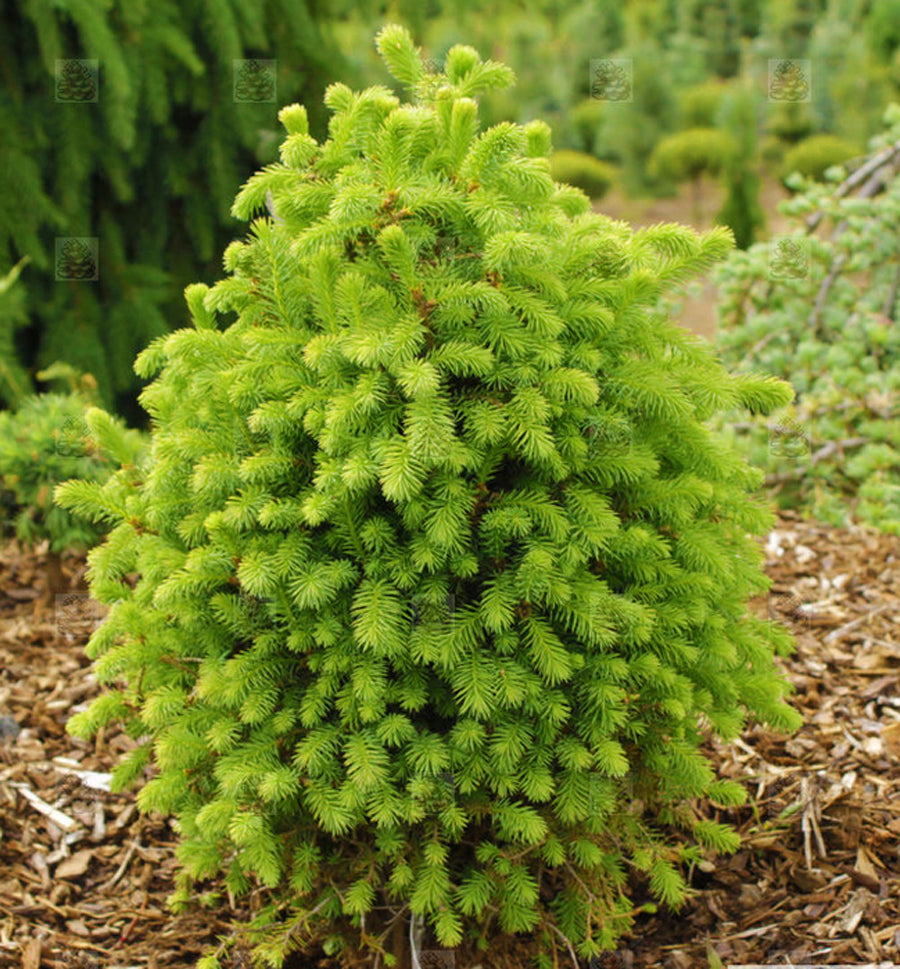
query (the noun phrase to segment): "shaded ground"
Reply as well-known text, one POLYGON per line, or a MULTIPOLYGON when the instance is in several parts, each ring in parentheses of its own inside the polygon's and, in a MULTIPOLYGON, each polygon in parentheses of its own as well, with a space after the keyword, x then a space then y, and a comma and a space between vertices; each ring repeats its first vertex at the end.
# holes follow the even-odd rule
MULTIPOLYGON (((798 652, 785 664, 807 724, 793 737, 784 739, 755 728, 735 744, 715 748, 722 772, 742 781, 756 800, 755 806, 717 813, 740 829, 745 845, 737 855, 698 866, 691 878, 697 893, 682 912, 643 918, 632 938, 599 963, 603 967, 707 967, 729 962, 816 963, 824 965, 900 959, 900 606, 900 539, 861 529, 841 530, 783 515, 767 542, 766 572, 775 580, 769 595, 752 600, 753 611, 781 619, 797 636, 798 652)), ((110 729, 97 744, 70 739, 64 732, 65 719, 98 692, 82 648, 98 618, 84 592, 61 599, 50 610, 39 603, 44 561, 10 544, 0 551, 0 880, 0 967, 91 969, 187 969, 227 926, 228 906, 171 917, 164 900, 173 887, 175 837, 167 822, 137 815, 133 794, 113 794, 88 786, 98 781, 89 772, 108 772, 129 740, 110 729)), ((530 940, 522 938, 513 951, 498 948, 477 956, 459 948, 454 969, 529 969, 530 940)), ((314 951, 290 964, 293 969, 338 969, 335 963, 314 951)), ((63 563, 76 588, 82 587, 83 560, 70 556, 63 563)), ((560 953, 559 969, 570 969, 568 957, 560 953)))

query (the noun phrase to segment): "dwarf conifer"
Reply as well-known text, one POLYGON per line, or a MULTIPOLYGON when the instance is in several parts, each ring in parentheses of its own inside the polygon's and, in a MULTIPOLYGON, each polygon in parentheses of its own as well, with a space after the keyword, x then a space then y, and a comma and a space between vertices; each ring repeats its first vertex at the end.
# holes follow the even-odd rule
POLYGON ((267 902, 248 931, 258 957, 273 967, 317 931, 331 951, 343 945, 393 957, 389 914, 426 921, 443 947, 484 945, 497 934, 524 932, 540 940, 544 967, 557 949, 586 958, 612 945, 633 919, 628 875, 642 872, 655 898, 675 906, 686 896, 680 863, 736 844, 734 832, 686 807, 697 796, 727 805, 742 800, 742 786, 719 778, 699 747, 710 733, 734 739, 752 717, 782 729, 797 724, 772 654, 791 647, 788 632, 747 612, 747 598, 769 587, 754 538, 775 519, 752 494, 762 476, 702 424, 726 405, 765 411, 790 400, 791 388, 774 378, 726 373, 710 347, 659 312, 659 295, 712 266, 731 246, 730 233, 663 225, 637 231, 592 211, 583 192, 550 179, 550 129, 540 120, 479 130, 477 97, 513 81, 511 70, 462 45, 449 50, 442 74, 428 72, 406 29, 389 25, 376 40, 387 67, 413 94, 408 104, 386 88, 328 88, 329 138, 313 140, 302 105, 284 107, 281 159, 250 178, 235 200, 234 215, 253 219, 249 235, 225 250, 226 279, 185 291, 193 325, 156 340, 138 356, 136 371, 152 381, 140 398, 152 418, 152 449, 140 475, 58 487, 62 504, 116 522, 106 541, 88 556, 92 594, 113 607, 87 647, 107 691, 69 725, 84 737, 117 720, 139 743, 115 771, 119 789, 154 769, 138 796, 140 808, 177 816, 182 872, 173 905, 187 904, 193 883, 223 872, 230 892, 259 888, 267 902))

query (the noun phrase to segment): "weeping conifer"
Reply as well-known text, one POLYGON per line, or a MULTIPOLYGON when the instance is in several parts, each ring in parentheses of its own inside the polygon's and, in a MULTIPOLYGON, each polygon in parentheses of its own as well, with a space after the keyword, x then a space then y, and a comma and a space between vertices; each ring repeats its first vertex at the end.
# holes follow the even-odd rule
POLYGON ((384 87, 328 89, 329 138, 318 143, 299 104, 283 107, 281 159, 248 179, 233 205, 251 233, 225 250, 225 279, 185 290, 194 327, 157 339, 138 356, 136 371, 152 381, 140 397, 152 418, 152 449, 141 467, 104 484, 70 481, 55 491, 61 504, 108 521, 112 531, 88 559, 92 595, 113 607, 87 647, 106 692, 69 725, 81 737, 119 721, 139 743, 115 771, 117 789, 143 779, 139 806, 177 816, 182 870, 173 906, 187 905, 194 882, 222 873, 235 895, 259 886, 268 902, 248 932, 258 956, 273 966, 315 933, 332 949, 391 950, 388 910, 427 921, 442 947, 481 947, 518 931, 537 939, 545 968, 570 946, 585 958, 611 947, 633 921, 628 876, 646 877, 655 898, 677 907, 687 891, 680 866, 707 849, 733 849, 737 835, 687 807, 695 797, 726 806, 743 800, 742 786, 719 778, 699 747, 710 733, 734 739, 751 717, 782 729, 797 725, 772 655, 791 648, 788 632, 747 612, 746 599, 768 587, 754 535, 773 525, 774 515, 752 495, 762 477, 702 423, 729 405, 764 412, 791 399, 790 386, 769 377, 726 373, 710 347, 660 314, 659 295, 710 267, 732 245, 729 233, 663 225, 637 231, 592 211, 583 192, 551 180, 549 127, 541 121, 479 129, 477 97, 512 82, 512 71, 463 45, 448 51, 443 74, 428 73, 406 30, 389 25, 376 42, 387 67, 413 94, 408 104, 384 87))

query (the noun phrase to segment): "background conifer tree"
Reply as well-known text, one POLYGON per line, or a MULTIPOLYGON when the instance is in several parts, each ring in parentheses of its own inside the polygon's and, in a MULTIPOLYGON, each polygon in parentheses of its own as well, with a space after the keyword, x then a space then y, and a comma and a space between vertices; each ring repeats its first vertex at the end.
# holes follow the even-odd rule
POLYGON ((99 484, 71 480, 55 490, 62 505, 111 523, 109 537, 88 556, 92 595, 113 607, 88 644, 98 677, 111 688, 69 725, 83 737, 118 719, 138 743, 115 770, 116 787, 143 779, 139 806, 177 815, 182 870, 172 906, 189 905, 193 881, 222 873, 235 894, 258 887, 267 903, 246 933, 261 961, 276 966, 314 931, 327 937, 329 951, 391 948, 390 923, 426 920, 443 947, 476 946, 519 931, 539 940, 544 968, 558 963, 558 947, 585 958, 611 947, 635 917, 628 876, 639 873, 658 900, 676 907, 686 894, 681 864, 738 843, 729 827, 694 813, 691 798, 739 804, 742 785, 718 779, 700 747, 709 732, 733 739, 751 717, 781 728, 797 725, 772 653, 790 648, 788 632, 747 612, 746 599, 769 585, 753 535, 772 524, 773 514, 751 496, 761 477, 702 424, 723 405, 766 411, 790 398, 790 387, 769 377, 727 374, 708 345, 657 312, 659 295, 713 265, 732 245, 728 231, 659 226, 637 232, 592 211, 586 195, 549 177, 550 130, 543 121, 479 128, 478 97, 513 81, 511 70, 460 44, 448 50, 442 73, 428 72, 406 29, 389 25, 376 39, 385 64, 413 96, 407 104, 384 86, 327 88, 328 139, 313 139, 303 106, 284 107, 280 159, 251 177, 234 201, 235 216, 253 219, 248 237, 225 250, 226 279, 185 290, 193 326, 156 339, 138 356, 136 371, 153 380, 140 396, 154 423, 150 455, 140 467, 99 484))

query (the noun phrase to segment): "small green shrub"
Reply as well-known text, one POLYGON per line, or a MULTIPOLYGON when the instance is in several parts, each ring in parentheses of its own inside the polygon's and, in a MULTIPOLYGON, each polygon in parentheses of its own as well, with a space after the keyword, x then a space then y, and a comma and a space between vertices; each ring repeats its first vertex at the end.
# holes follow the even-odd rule
POLYGON ((95 544, 107 529, 59 506, 53 502, 53 490, 58 483, 74 477, 86 482, 102 483, 123 464, 132 464, 137 461, 145 444, 145 436, 124 426, 120 421, 95 408, 92 425, 86 420, 85 413, 91 406, 91 398, 85 393, 74 392, 68 395, 48 393, 24 397, 16 410, 0 412, 0 486, 2 490, 3 534, 31 545, 48 539, 50 556, 46 595, 59 591, 58 557, 67 550, 83 551, 95 544), (101 439, 109 450, 105 454, 99 449, 101 439))
POLYGON ((687 891, 682 870, 709 850, 732 850, 740 840, 729 827, 703 816, 700 801, 732 806, 745 798, 741 784, 718 778, 702 747, 711 735, 735 738, 751 717, 781 729, 798 724, 772 656, 791 647, 788 631, 747 611, 747 599, 769 586, 753 537, 775 519, 752 498, 759 476, 701 423, 725 403, 765 411, 791 398, 784 382, 727 374, 708 345, 657 312, 660 294, 705 271, 729 249, 730 234, 668 225, 639 231, 592 212, 585 193, 550 178, 550 129, 542 120, 480 129, 477 97, 512 82, 510 70, 459 44, 448 51, 443 74, 429 77, 406 29, 389 25, 376 40, 387 67, 414 95, 406 104, 385 87, 327 89, 330 138, 314 141, 301 105, 283 107, 281 160, 248 179, 232 210, 242 219, 271 206, 225 254, 226 279, 186 290, 193 326, 154 341, 137 359, 136 371, 154 379, 140 397, 153 418, 153 445, 140 479, 120 471, 105 484, 65 483, 55 493, 65 507, 117 521, 105 542, 90 553, 92 595, 113 607, 87 647, 101 681, 119 683, 69 722, 71 732, 84 737, 117 719, 139 743, 115 769, 117 789, 156 769, 137 796, 140 809, 177 815, 181 866, 172 907, 189 905, 196 881, 223 873, 230 892, 257 895, 263 905, 247 933, 259 960, 275 966, 315 934, 348 965, 386 947, 390 910, 430 923, 442 947, 465 946, 468 965, 496 936, 527 932, 541 949, 540 969, 558 964, 561 943, 588 957, 611 947, 636 916, 628 875, 639 872, 656 898, 677 908, 687 891))
POLYGON ((603 160, 601 153, 605 140, 603 136, 603 129, 606 113, 603 102, 592 97, 581 101, 572 106, 568 113, 568 122, 570 127, 572 140, 575 150, 581 151, 603 160))
POLYGON ((689 128, 711 128, 716 126, 724 97, 728 90, 728 85, 720 80, 710 79, 699 84, 693 85, 682 92, 681 97, 681 109, 684 127, 689 128))
POLYGON ((600 199, 608 192, 615 179, 615 168, 611 165, 583 152, 568 150, 557 150, 550 155, 550 174, 554 180, 580 188, 592 199, 600 199))
MULTIPOLYGON (((715 273, 719 289, 717 343, 726 364, 740 370, 761 368, 791 382, 796 392, 796 403, 766 419, 743 420, 735 413, 718 415, 713 424, 756 466, 766 469, 780 507, 792 508, 842 527, 859 520, 888 533, 900 534, 900 308, 897 268, 900 257, 900 177, 886 173, 885 189, 871 198, 856 197, 832 183, 803 182, 795 197, 779 205, 793 225, 786 234, 731 256, 715 273), (816 231, 808 236, 806 220, 816 220, 816 231)), ((892 127, 871 145, 874 153, 900 140, 900 108, 895 106, 886 117, 892 127)))
POLYGON ((657 143, 649 162, 650 173, 655 177, 669 177, 679 182, 696 179, 704 174, 715 176, 722 172, 737 152, 737 146, 733 138, 725 132, 712 128, 701 127, 687 129, 664 137, 657 143))
POLYGON ((860 153, 857 147, 841 138, 829 134, 813 135, 801 141, 786 152, 782 164, 782 179, 787 180, 794 172, 821 182, 825 173, 830 167, 842 164, 852 158, 857 157, 860 153))

